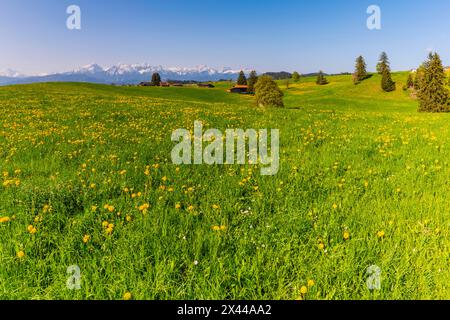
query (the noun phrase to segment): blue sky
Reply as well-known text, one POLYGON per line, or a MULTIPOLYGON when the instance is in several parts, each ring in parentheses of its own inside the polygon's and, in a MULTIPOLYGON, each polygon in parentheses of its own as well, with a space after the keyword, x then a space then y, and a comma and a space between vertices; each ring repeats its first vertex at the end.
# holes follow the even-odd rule
POLYGON ((429 48, 438 51, 446 64, 450 64, 450 1, 446 0, 333 0, 313 1, 307 0, 153 0, 2 0, 0 8, 0 71, 9 68, 30 74, 66 71, 91 63, 107 66, 119 63, 149 63, 154 65, 190 67, 203 64, 213 67, 253 68, 259 71, 287 71, 312 72, 322 69, 327 72, 352 71, 355 57, 360 54, 364 55, 370 69, 374 69, 379 53, 386 50, 390 58, 394 70, 403 70, 415 67, 426 58, 429 48), (371 3, 380 6, 382 14, 382 30, 369 31, 366 26, 367 15, 366 10, 371 3), (82 12, 82 29, 74 31, 66 29, 67 7, 72 4, 79 5, 82 12))

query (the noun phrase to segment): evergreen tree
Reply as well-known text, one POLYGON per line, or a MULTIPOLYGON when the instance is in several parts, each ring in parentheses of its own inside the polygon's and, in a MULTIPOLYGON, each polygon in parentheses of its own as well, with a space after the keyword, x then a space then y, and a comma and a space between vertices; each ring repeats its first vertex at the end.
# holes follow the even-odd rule
POLYGON ((161 77, 160 77, 159 73, 153 73, 151 83, 152 86, 160 86, 161 81, 161 77))
POLYGON ((248 92, 250 93, 254 93, 255 91, 255 86, 258 80, 258 77, 256 71, 251 71, 251 72, 248 79, 248 92))
POLYGON ((449 93, 446 87, 446 76, 442 61, 437 53, 429 55, 428 61, 424 65, 423 79, 420 82, 420 88, 418 92, 419 106, 419 112, 450 112, 449 103, 449 93))
POLYGON ((383 52, 380 57, 379 68, 381 71, 382 78, 381 83, 381 87, 383 91, 388 92, 395 91, 396 87, 395 81, 394 83, 391 76, 391 74, 390 63, 387 54, 383 52))
POLYGON ((381 75, 383 74, 383 70, 385 66, 388 66, 390 69, 390 65, 388 57, 386 53, 387 52, 382 52, 380 56, 379 61, 377 65, 377 72, 381 75))
POLYGON ((396 89, 396 84, 392 79, 390 71, 386 68, 383 69, 381 85, 383 91, 388 92, 395 91, 396 89))
POLYGON ((264 75, 259 77, 255 87, 256 92, 255 97, 257 105, 261 107, 284 107, 283 98, 283 93, 274 80, 269 76, 264 75))
POLYGON ((237 81, 237 85, 247 85, 247 80, 245 75, 243 71, 240 71, 237 81))
POLYGON ((366 64, 364 58, 361 56, 360 56, 356 59, 356 63, 355 70, 353 77, 354 81, 355 84, 359 84, 361 81, 365 80, 368 76, 366 69, 366 64))
POLYGON ((294 82, 298 82, 300 79, 300 74, 296 71, 295 72, 294 71, 292 75, 292 79, 294 82))
POLYGON ((323 71, 319 71, 316 82, 317 85, 325 85, 329 83, 327 79, 325 77, 323 73, 323 71))

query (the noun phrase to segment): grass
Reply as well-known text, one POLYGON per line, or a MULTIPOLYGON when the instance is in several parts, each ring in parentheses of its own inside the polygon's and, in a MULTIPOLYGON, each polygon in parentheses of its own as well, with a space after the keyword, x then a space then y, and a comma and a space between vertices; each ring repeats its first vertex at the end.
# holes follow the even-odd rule
POLYGON ((449 114, 417 114, 417 103, 401 90, 406 73, 393 74, 398 90, 392 93, 382 93, 377 75, 355 87, 350 76, 328 77, 330 85, 317 87, 312 77, 304 79, 285 90, 285 109, 264 110, 253 107, 252 97, 227 94, 223 83, 214 89, 182 88, 135 88, 66 83, 0 87, 0 217, 7 218, 0 222, 0 299, 121 299, 127 291, 136 299, 342 299, 450 299, 449 187, 449 114), (258 168, 253 166, 176 166, 171 164, 171 131, 177 128, 192 128, 194 120, 201 120, 209 128, 280 128, 281 169, 275 177, 260 176, 258 168), (67 267, 78 264, 82 274, 80 290, 67 290, 67 267), (366 269, 373 264, 381 268, 381 290, 368 290, 366 269), (300 294, 305 285, 309 292, 300 294))

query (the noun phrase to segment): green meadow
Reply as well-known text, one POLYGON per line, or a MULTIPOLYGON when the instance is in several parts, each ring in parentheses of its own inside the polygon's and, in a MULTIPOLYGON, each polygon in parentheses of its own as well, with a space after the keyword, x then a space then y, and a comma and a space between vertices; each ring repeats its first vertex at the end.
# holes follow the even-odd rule
POLYGON ((252 96, 228 94, 229 83, 218 83, 215 89, 118 87, 90 84, 56 83, 0 87, 0 299, 278 299, 299 300, 332 299, 450 299, 450 195, 449 191, 450 155, 450 115, 417 113, 418 103, 402 88, 408 73, 393 73, 398 90, 385 94, 380 87, 381 76, 376 75, 355 86, 350 75, 328 77, 330 84, 317 87, 314 78, 304 78, 287 89, 283 81, 278 82, 285 94, 285 109, 257 109, 252 96), (280 129, 280 170, 276 176, 261 176, 258 166, 173 165, 170 157, 172 148, 171 132, 179 128, 193 129, 194 120, 201 120, 206 128, 280 129), (80 290, 67 288, 69 266, 79 266, 81 273, 80 290), (380 273, 380 290, 370 290, 367 285, 370 266, 378 266, 380 273))

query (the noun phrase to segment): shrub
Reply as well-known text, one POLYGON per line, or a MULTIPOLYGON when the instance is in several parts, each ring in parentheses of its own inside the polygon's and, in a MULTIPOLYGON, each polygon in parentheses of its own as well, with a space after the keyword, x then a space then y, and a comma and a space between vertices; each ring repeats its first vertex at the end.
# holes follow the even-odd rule
POLYGON ((283 93, 274 80, 269 76, 260 76, 256 84, 255 88, 256 92, 255 96, 257 105, 261 107, 284 107, 283 98, 283 93))

